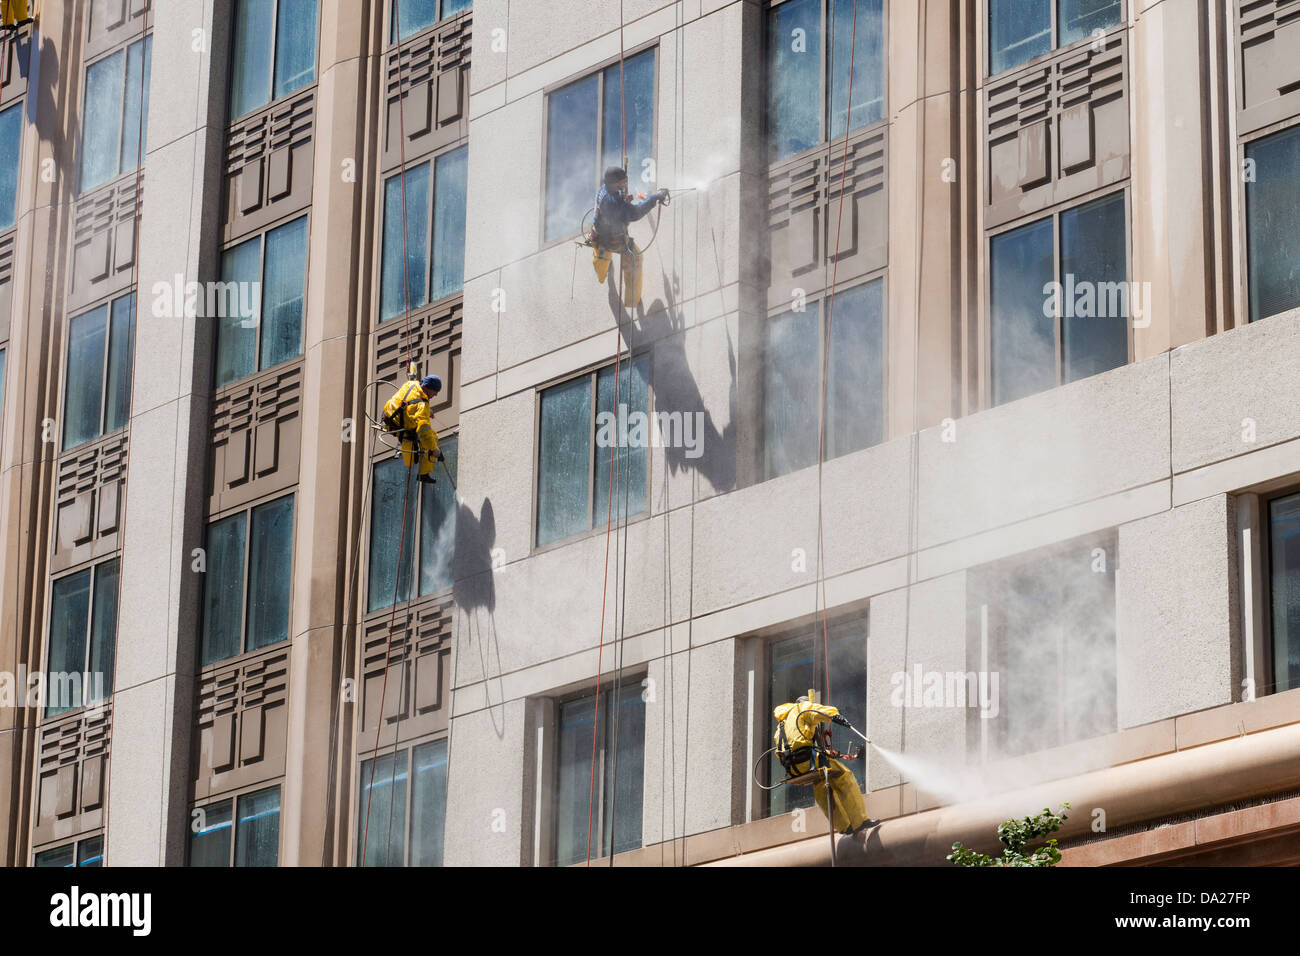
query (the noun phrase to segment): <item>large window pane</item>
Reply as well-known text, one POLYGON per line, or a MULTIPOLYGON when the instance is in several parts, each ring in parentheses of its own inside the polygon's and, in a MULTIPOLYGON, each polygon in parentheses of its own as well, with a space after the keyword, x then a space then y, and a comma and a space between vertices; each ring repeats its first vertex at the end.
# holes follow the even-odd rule
POLYGON ((547 135, 545 239, 549 241, 578 233, 585 213, 593 207, 601 173, 597 169, 597 111, 599 75, 591 75, 552 93, 548 98, 547 135))
POLYGON ((55 581, 52 589, 50 637, 48 651, 46 682, 46 716, 51 717, 82 706, 81 686, 86 662, 86 645, 89 620, 91 572, 86 570, 55 581))
POLYGON ((640 681, 620 687, 615 707, 613 690, 601 695, 603 734, 605 741, 605 779, 602 791, 602 836, 600 847, 602 855, 609 853, 611 844, 615 853, 638 849, 642 843, 644 763, 645 708, 640 681))
MULTIPOLYGON (((393 21, 390 33, 390 43, 397 41, 400 26, 400 38, 404 40, 430 26, 437 20, 437 0, 395 0, 393 21)), ((450 5, 450 0, 444 0, 444 5, 450 5)), ((456 11, 448 11, 445 15, 456 11)), ((469 6, 467 0, 464 6, 469 6)))
POLYGON ((1292 495, 1271 502, 1269 508, 1273 671, 1274 691, 1278 692, 1300 687, 1300 495, 1292 495))
POLYGON ((277 865, 280 816, 280 792, 278 787, 238 797, 238 819, 235 867, 272 867, 277 865))
POLYGON ((273 98, 279 98, 309 85, 314 79, 317 21, 317 0, 278 0, 275 46, 275 60, 273 98))
POLYGON ((204 600, 204 627, 202 647, 202 665, 207 665, 240 654, 244 607, 243 586, 246 523, 247 513, 240 513, 213 523, 208 527, 204 600))
POLYGON ((883 440, 883 282, 877 280, 839 293, 834 298, 834 313, 829 319, 830 330, 829 379, 827 387, 825 455, 828 459, 877 444, 883 440))
POLYGON ((591 474, 589 454, 592 440, 591 381, 585 376, 547 390, 541 396, 540 446, 538 471, 537 542, 541 546, 590 529, 589 484, 591 474))
POLYGON ((191 828, 189 866, 194 867, 229 867, 232 830, 232 801, 226 801, 195 809, 197 816, 191 828))
POLYGON ((852 107, 849 117, 849 130, 856 130, 883 119, 884 69, 882 0, 832 0, 831 45, 829 76, 831 95, 830 135, 832 139, 844 135, 849 93, 850 64, 852 68, 852 107), (856 31, 853 25, 855 4, 857 8, 856 31))
POLYGON ((1053 221, 1049 218, 995 237, 991 243, 991 335, 993 404, 1001 404, 1056 386, 1055 321, 1052 315, 1046 288, 1054 281, 1053 221))
POLYGON ((308 232, 305 216, 267 233, 262 318, 260 368, 265 369, 300 355, 302 350, 302 324, 308 232))
POLYGON ((105 352, 107 328, 107 306, 102 306, 90 312, 72 319, 69 324, 68 368, 65 389, 63 449, 67 450, 94 438, 101 434, 105 352))
POLYGON ((414 776, 412 796, 411 866, 443 866, 444 831, 447 781, 447 740, 439 740, 417 747, 414 751, 414 776))
POLYGON ((21 104, 0 112, 0 230, 7 229, 14 225, 15 219, 22 130, 22 108, 21 104))
POLYGON ((1249 308, 1251 321, 1300 307, 1300 150, 1300 125, 1246 145, 1246 156, 1253 168, 1254 180, 1246 183, 1249 308))
POLYGON ((403 866, 405 861, 405 841, 408 752, 404 750, 395 754, 385 754, 374 760, 362 761, 360 782, 360 798, 358 802, 358 835, 364 838, 358 841, 358 863, 370 867, 403 866))
POLYGON ((119 170, 124 172, 135 168, 139 163, 142 150, 147 148, 147 131, 152 37, 146 37, 142 45, 138 42, 130 46, 127 51, 124 106, 119 170), (145 130, 140 129, 141 116, 145 116, 145 130))
POLYGON ((421 595, 438 592, 452 586, 453 580, 456 531, 457 500, 452 484, 457 473, 458 442, 453 436, 440 442, 439 449, 444 457, 445 472, 440 464, 435 470, 436 483, 432 485, 421 485, 420 580, 421 595))
POLYGON ((640 514, 646 510, 647 445, 650 439, 647 414, 649 407, 649 361, 647 357, 619 364, 617 405, 615 409, 615 375, 613 366, 601 369, 597 375, 598 407, 596 422, 595 477, 592 499, 592 526, 604 526, 612 508, 615 524, 624 517, 640 514), (616 458, 611 503, 610 470, 611 456, 616 458))
POLYGON ((133 355, 135 310, 135 296, 133 292, 112 302, 112 314, 109 332, 109 348, 105 402, 105 433, 124 427, 129 420, 133 355))
POLYGON ((764 434, 765 478, 772 478, 816 463, 820 396, 819 337, 820 305, 811 304, 804 312, 789 312, 769 320, 764 369, 764 434))
POLYGON ((119 147, 121 138, 123 101, 123 52, 119 51, 89 66, 87 70, 80 180, 80 189, 85 191, 112 179, 119 171, 119 147))
POLYGON ((77 849, 77 867, 101 867, 103 858, 103 837, 94 837, 79 842, 77 849))
POLYGON ((624 61, 621 72, 627 83, 626 96, 621 95, 620 66, 607 67, 604 73, 602 156, 600 172, 611 166, 623 166, 626 155, 630 193, 634 194, 653 191, 654 110, 655 50, 650 50, 624 61), (626 132, 626 154, 624 150, 624 132, 626 132), (643 178, 648 171, 652 179, 643 178))
POLYGON ((62 846, 35 854, 34 861, 34 866, 44 868, 65 868, 74 866, 75 854, 75 844, 70 843, 62 846))
POLYGON ((436 159, 433 235, 433 268, 431 301, 435 301, 462 290, 464 282, 464 247, 466 224, 467 147, 461 147, 436 159))
POLYGON ((253 509, 250 551, 247 649, 252 651, 287 639, 288 633, 294 506, 294 497, 288 496, 253 509))
POLYGON ((234 45, 230 68, 231 81, 230 104, 230 115, 233 120, 268 103, 270 98, 272 62, 273 24, 275 0, 238 0, 234 15, 234 45))
POLYGON ((1052 47, 1051 28, 1051 0, 989 0, 989 46, 990 74, 997 74, 1050 51, 1052 47))
POLYGON ((1062 343, 1064 381, 1069 382, 1124 365, 1129 360, 1127 331, 1129 310, 1127 287, 1125 203, 1124 193, 1117 193, 1061 214, 1061 280, 1066 290, 1073 288, 1077 291, 1071 302, 1063 294, 1062 343), (1079 292, 1091 292, 1092 302, 1080 297, 1079 292))
MULTIPOLYGON (((794 0, 768 10, 768 109, 767 114, 770 161, 775 161, 808 149, 821 141, 820 105, 822 101, 821 80, 821 0, 794 0)), ((855 92, 854 101, 860 102, 855 92)))
POLYGON ((1121 9, 1120 0, 1059 0, 1058 13, 1058 45, 1063 47, 1088 37, 1097 29, 1105 30, 1120 23, 1121 9))
POLYGON ((261 237, 255 237, 225 251, 222 257, 221 279, 224 291, 218 298, 221 313, 219 317, 215 385, 219 387, 252 374, 256 370, 255 363, 258 328, 260 324, 261 304, 259 276, 261 268, 261 237))
POLYGON ((430 164, 426 163, 387 179, 385 184, 384 227, 381 284, 381 322, 426 304, 428 257, 427 230, 428 222, 430 164), (405 226, 406 271, 402 264, 403 226, 405 226), (406 218, 403 224, 402 211, 403 187, 405 191, 406 218), (401 290, 404 273, 407 283, 406 297, 401 290))
POLYGON ((420 486, 410 469, 405 468, 400 458, 393 458, 375 465, 371 523, 369 566, 369 611, 391 606, 395 598, 399 602, 410 598, 414 545, 414 536, 417 520, 417 490, 420 486), (397 577, 399 550, 401 551, 402 573, 399 587, 397 577), (405 497, 405 536, 402 535, 405 497))
POLYGON ((119 566, 116 559, 97 566, 94 571, 94 593, 90 643, 85 692, 86 703, 91 704, 111 698, 113 687, 118 600, 119 566))
MULTIPOLYGON (((587 851, 589 806, 592 768, 592 739, 596 700, 594 694, 561 704, 557 723, 556 862, 557 866, 567 866, 585 859, 587 851)), ((599 829, 593 819, 592 830, 593 856, 598 855, 599 829)))

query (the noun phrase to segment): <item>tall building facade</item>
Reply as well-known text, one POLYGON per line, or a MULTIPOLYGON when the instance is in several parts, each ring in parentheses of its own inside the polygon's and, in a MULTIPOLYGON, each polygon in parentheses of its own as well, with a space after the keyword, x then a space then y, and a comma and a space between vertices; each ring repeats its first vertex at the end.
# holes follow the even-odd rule
POLYGON ((0 77, 0 856, 7 865, 665 865, 830 862, 826 826, 808 790, 778 785, 771 709, 809 690, 838 707, 876 744, 852 769, 880 826, 839 862, 940 864, 954 841, 987 848, 999 822, 1069 801, 1065 863, 1293 863, 1300 812, 1300 440, 1300 74, 1300 8, 1291 0, 474 0, 98 0, 39 6, 37 21, 5 39, 0 77), (643 263, 640 301, 626 306, 633 254, 619 249, 602 281, 584 240, 603 169, 626 165, 634 192, 671 197, 630 228, 643 263), (411 369, 443 379, 432 409, 443 455, 433 485, 417 484, 373 421, 411 369))

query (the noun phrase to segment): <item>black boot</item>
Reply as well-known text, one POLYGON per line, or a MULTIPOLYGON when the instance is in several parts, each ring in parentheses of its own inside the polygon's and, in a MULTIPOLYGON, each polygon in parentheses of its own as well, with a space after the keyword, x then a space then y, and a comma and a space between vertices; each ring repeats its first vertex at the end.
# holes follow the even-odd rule
POLYGON ((436 480, 430 475, 423 475, 418 477, 418 481, 423 484, 427 484, 431 485, 436 484, 436 480))

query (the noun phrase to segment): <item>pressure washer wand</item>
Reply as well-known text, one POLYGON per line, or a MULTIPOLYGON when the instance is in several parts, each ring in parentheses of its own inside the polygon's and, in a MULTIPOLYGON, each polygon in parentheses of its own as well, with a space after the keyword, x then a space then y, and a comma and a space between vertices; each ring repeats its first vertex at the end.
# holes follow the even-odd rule
POLYGON ((860 737, 866 744, 872 744, 871 740, 859 731, 845 718, 841 715, 837 715, 836 717, 832 718, 832 722, 839 726, 845 727, 860 737))

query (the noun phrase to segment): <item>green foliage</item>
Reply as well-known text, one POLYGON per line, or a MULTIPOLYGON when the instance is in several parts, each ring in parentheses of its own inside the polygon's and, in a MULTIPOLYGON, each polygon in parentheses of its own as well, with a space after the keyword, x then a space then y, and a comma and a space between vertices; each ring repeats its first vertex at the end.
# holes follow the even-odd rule
POLYGON ((1005 822, 998 826, 998 836, 1004 848, 1001 858, 994 858, 965 847, 959 842, 953 844, 952 853, 946 857, 954 865, 966 867, 1051 867, 1061 860, 1056 838, 1049 839, 1026 856, 1025 849, 1030 842, 1057 831, 1068 817, 1065 811, 1072 807, 1067 801, 1058 815, 1046 807, 1039 815, 1005 822))

